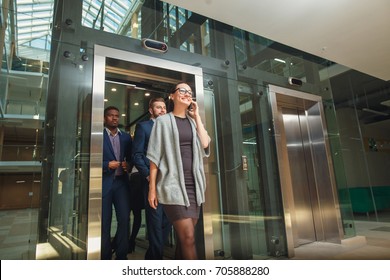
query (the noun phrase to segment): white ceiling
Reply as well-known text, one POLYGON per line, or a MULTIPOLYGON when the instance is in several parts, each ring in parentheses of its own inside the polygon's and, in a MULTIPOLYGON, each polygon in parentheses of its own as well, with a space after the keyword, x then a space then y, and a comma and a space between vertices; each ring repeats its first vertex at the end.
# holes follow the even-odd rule
POLYGON ((390 0, 384 0, 259 0, 166 0, 164 1, 191 11, 264 37, 340 64, 386 81, 390 80, 390 0))

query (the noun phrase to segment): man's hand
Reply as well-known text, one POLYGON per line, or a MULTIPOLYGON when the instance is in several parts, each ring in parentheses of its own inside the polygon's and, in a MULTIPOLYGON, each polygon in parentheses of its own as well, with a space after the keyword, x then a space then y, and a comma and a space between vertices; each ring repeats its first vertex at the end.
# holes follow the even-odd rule
POLYGON ((126 161, 123 161, 122 163, 122 167, 125 172, 128 172, 128 165, 126 161))
POLYGON ((117 169, 120 165, 121 163, 118 161, 110 161, 108 165, 108 168, 111 169, 117 169))

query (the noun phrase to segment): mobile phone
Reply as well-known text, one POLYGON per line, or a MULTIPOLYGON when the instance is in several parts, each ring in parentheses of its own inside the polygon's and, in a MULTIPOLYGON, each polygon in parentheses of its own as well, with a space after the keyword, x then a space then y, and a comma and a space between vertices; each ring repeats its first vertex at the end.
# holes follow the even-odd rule
MULTIPOLYGON (((192 110, 192 103, 188 106, 188 110, 192 110)), ((196 99, 194 98, 191 99, 194 101, 196 101, 196 99)))

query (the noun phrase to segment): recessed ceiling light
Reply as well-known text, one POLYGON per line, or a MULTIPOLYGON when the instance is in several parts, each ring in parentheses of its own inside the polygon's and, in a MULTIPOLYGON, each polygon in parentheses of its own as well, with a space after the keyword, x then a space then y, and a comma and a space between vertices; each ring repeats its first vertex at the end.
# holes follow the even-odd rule
POLYGON ((151 93, 147 92, 146 91, 145 96, 149 97, 147 96, 150 96, 150 94, 151 93))
POLYGON ((112 88, 111 90, 112 92, 116 92, 118 90, 116 88, 112 88))
POLYGON ((139 106, 139 104, 140 103, 136 102, 135 101, 134 106, 139 106))

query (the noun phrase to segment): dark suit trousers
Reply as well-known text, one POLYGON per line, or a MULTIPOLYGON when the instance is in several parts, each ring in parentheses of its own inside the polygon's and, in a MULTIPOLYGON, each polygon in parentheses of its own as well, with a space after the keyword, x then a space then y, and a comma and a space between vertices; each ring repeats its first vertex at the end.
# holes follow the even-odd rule
POLYGON ((169 221, 164 212, 161 204, 159 203, 157 209, 151 208, 147 200, 148 196, 148 182, 145 178, 145 186, 144 188, 146 201, 145 204, 145 213, 146 219, 147 231, 149 246, 145 255, 145 260, 158 260, 163 259, 163 253, 165 242, 166 242, 172 227, 169 221))
POLYGON ((129 195, 129 188, 128 181, 124 179, 126 175, 116 177, 110 190, 102 199, 102 239, 101 256, 103 260, 112 259, 111 236, 112 210, 112 205, 114 205, 117 222, 116 245, 116 259, 127 259, 129 235, 130 214, 129 195))

